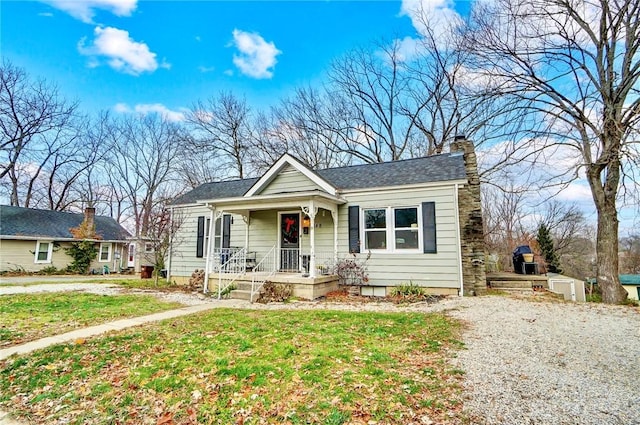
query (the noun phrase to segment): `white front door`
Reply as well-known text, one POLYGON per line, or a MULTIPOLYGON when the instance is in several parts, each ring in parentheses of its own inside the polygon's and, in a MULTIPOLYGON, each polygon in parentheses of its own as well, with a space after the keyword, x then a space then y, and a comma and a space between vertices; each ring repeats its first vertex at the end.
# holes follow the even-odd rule
POLYGON ((128 247, 127 266, 128 268, 132 268, 135 267, 135 243, 130 243, 128 247))

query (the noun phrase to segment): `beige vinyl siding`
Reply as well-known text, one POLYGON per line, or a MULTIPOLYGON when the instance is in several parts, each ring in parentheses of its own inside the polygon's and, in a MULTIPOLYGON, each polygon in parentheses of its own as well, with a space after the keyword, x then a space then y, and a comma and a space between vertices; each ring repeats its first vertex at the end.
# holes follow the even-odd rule
MULTIPOLYGON (((6 240, 0 240, 0 271, 18 270, 23 269, 28 272, 36 272, 52 266, 58 269, 65 269, 73 260, 70 256, 66 254, 65 249, 71 246, 71 242, 67 241, 59 242, 55 243, 51 257, 51 262, 43 263, 35 263, 35 252, 38 240, 6 240)), ((117 243, 111 243, 111 256, 109 262, 99 262, 98 257, 90 263, 90 269, 94 269, 101 273, 106 264, 110 271, 114 271, 114 263, 117 270, 120 260, 116 261, 114 257, 116 252, 120 252, 122 246, 117 243)), ((54 243, 53 241, 45 239, 40 239, 40 241, 54 243)), ((99 250, 100 242, 96 242, 95 247, 99 250)))
POLYGON ((623 285, 623 288, 627 291, 628 295, 628 298, 634 300, 640 300, 638 290, 639 286, 631 285, 623 285))
MULTIPOLYGON (((339 208, 339 251, 342 256, 348 255, 348 205, 358 205, 360 209, 382 207, 404 207, 417 206, 424 202, 435 202, 436 213, 437 253, 433 254, 415 253, 391 253, 373 252, 367 264, 368 273, 371 285, 390 286, 412 282, 422 286, 442 288, 460 288, 459 261, 459 246, 457 240, 457 225, 454 199, 455 185, 444 187, 371 192, 345 195, 349 203, 339 208)), ((357 256, 362 259, 366 257, 367 252, 362 252, 357 256)))
POLYGON ((179 229, 174 236, 173 241, 173 251, 171 254, 171 276, 191 276, 194 270, 199 269, 205 269, 206 263, 205 257, 200 258, 196 257, 197 230, 198 216, 204 216, 205 220, 210 217, 211 210, 205 206, 193 206, 186 208, 178 208, 174 210, 173 215, 174 219, 180 223, 179 229))
MULTIPOLYGON (((334 249, 334 237, 333 239, 334 227, 331 212, 320 208, 315 218, 315 250, 318 255, 330 253, 333 253, 334 249)), ((301 234, 301 247, 304 252, 309 252, 310 248, 311 232, 310 228, 308 235, 301 234)), ((303 233, 302 228, 301 224, 301 233, 303 233)), ((301 217, 305 217, 303 213, 301 217)))
POLYGON ((307 177, 292 166, 289 165, 276 176, 259 194, 264 195, 280 193, 286 193, 315 190, 321 190, 321 188, 307 177))
POLYGON ((278 243, 278 211, 274 210, 265 210, 263 211, 255 211, 251 212, 249 240, 249 246, 248 250, 256 252, 256 258, 259 263, 272 247, 278 243))
MULTIPOLYGON (((205 269, 206 265, 206 257, 196 258, 197 231, 198 217, 205 216, 205 221, 211 217, 211 210, 205 206, 193 206, 185 208, 177 208, 174 212, 174 218, 182 222, 178 231, 174 238, 174 244, 171 262, 172 276, 189 276, 197 269, 205 269)), ((245 243, 245 231, 246 227, 243 219, 241 215, 231 214, 232 218, 230 241, 230 246, 238 248, 244 247, 245 243)), ((214 224, 212 221, 211 225, 213 229, 214 224)), ((205 242, 209 239, 205 237, 205 242)))

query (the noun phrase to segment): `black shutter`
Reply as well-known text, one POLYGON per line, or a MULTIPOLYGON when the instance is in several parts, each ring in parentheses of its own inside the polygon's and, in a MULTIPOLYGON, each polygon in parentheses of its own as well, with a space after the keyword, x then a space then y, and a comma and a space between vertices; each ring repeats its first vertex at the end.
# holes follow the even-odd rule
POLYGON ((422 202, 422 214, 423 236, 424 253, 437 253, 436 236, 435 202, 422 202))
POLYGON ((205 216, 199 216, 198 219, 197 230, 196 253, 196 257, 202 258, 204 253, 204 240, 205 220, 205 216))
POLYGON ((360 232, 359 225, 360 221, 359 216, 359 206, 349 206, 348 211, 348 218, 349 222, 348 226, 349 232, 349 253, 360 253, 360 232))
POLYGON ((222 244, 222 248, 228 248, 230 247, 230 243, 231 221, 231 216, 229 215, 224 215, 223 218, 223 227, 222 244))

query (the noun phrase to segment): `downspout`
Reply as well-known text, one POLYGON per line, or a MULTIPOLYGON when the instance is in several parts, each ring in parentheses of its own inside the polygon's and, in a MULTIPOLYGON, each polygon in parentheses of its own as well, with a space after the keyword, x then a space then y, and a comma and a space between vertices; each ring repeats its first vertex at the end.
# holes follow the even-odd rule
POLYGON ((454 207, 456 223, 455 230, 456 228, 456 235, 458 254, 458 262, 460 281, 460 285, 459 296, 464 298, 464 280, 462 262, 462 250, 460 234, 460 222, 458 202, 459 185, 457 182, 454 186, 454 207))
MULTIPOLYGON (((212 231, 215 231, 215 227, 214 210, 212 209, 210 210, 209 225, 209 234, 207 246, 207 251, 205 265, 205 272, 203 286, 203 292, 204 294, 208 293, 208 288, 210 268, 210 258, 212 254, 211 249, 211 245, 213 237, 212 236, 212 231)), ((206 205, 210 208, 209 204, 206 205)))

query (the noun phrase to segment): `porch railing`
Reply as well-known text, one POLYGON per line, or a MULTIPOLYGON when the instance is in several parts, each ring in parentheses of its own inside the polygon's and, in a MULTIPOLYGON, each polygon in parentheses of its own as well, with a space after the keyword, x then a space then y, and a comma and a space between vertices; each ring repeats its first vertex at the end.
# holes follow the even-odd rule
POLYGON ((225 291, 241 276, 245 274, 246 270, 246 248, 241 248, 236 250, 227 257, 226 262, 224 257, 221 257, 221 263, 218 267, 218 299, 221 299, 223 291, 225 291), (223 288, 223 275, 226 282, 223 288))
POLYGON ((263 258, 260 262, 257 263, 253 270, 250 298, 250 302, 253 303, 255 294, 259 292, 269 278, 276 274, 278 266, 277 256, 278 252, 276 246, 273 246, 263 258))

